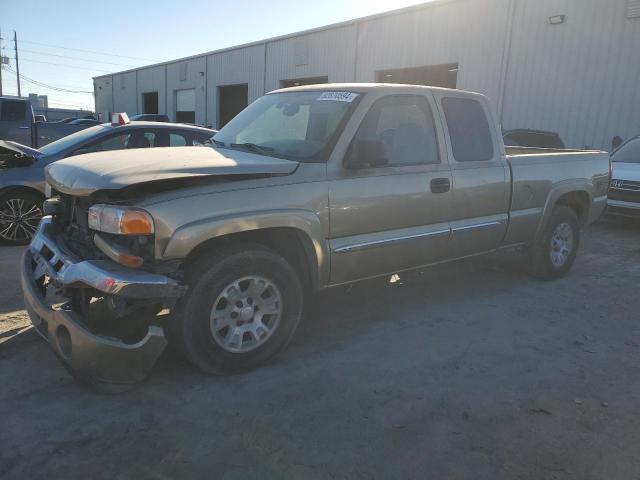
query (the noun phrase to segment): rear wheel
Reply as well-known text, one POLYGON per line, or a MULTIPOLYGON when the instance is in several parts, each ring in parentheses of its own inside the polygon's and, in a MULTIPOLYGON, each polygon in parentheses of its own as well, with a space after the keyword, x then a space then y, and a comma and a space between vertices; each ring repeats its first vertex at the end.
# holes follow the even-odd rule
POLYGON ((30 242, 36 231, 43 214, 42 210, 43 198, 36 193, 25 191, 15 190, 17 191, 10 191, 0 196, 0 244, 5 245, 25 245, 30 242))
POLYGON ((303 299, 302 289, 298 276, 288 262, 274 252, 257 245, 244 245, 225 250, 208 259, 204 259, 188 274, 190 289, 172 316, 169 335, 170 340, 177 344, 189 361, 204 372, 215 374, 230 374, 253 369, 263 364, 283 349, 291 339, 297 327, 301 316, 303 299))
POLYGON ((553 211, 546 227, 538 242, 532 247, 529 260, 531 273, 535 276, 542 279, 556 279, 562 277, 571 269, 578 251, 580 240, 580 226, 575 211, 565 206, 556 206, 553 211))

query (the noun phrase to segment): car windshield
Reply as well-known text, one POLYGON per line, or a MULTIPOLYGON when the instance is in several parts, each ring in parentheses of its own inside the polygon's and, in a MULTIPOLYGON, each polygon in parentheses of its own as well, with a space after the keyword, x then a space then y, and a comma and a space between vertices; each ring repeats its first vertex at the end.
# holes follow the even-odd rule
POLYGON ((85 129, 79 131, 63 137, 38 149, 45 155, 55 155, 62 152, 68 148, 78 144, 83 143, 110 126, 97 125, 92 127, 85 129))
POLYGON ((612 162, 629 163, 640 163, 640 137, 631 140, 627 142, 620 147, 613 153, 611 158, 612 162))
POLYGON ((286 92, 265 95, 253 103, 234 118, 214 136, 213 140, 218 146, 245 150, 270 156, 300 161, 324 161, 324 154, 335 142, 341 123, 347 119, 347 114, 360 96, 358 93, 339 91, 316 91, 286 92))

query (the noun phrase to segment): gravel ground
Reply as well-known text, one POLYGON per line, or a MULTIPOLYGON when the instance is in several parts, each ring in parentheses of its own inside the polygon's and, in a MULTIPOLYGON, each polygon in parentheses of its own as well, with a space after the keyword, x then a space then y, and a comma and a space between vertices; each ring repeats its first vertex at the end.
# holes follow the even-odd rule
POLYGON ((617 221, 598 224, 587 229, 575 267, 565 279, 549 283, 532 280, 521 272, 515 257, 499 255, 403 276, 400 282, 375 281, 323 293, 311 306, 290 348, 271 364, 251 373, 226 378, 201 376, 170 350, 164 354, 149 381, 134 391, 118 396, 99 396, 74 383, 42 341, 32 332, 22 307, 16 271, 21 249, 0 248, 0 367, 2 416, 0 422, 0 478, 72 478, 369 479, 640 479, 640 225, 617 221))

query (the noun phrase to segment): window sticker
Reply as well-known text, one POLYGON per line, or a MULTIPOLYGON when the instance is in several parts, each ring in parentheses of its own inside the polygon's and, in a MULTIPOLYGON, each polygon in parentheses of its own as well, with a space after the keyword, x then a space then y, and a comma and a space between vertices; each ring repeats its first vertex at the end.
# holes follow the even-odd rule
POLYGON ((334 101, 345 102, 350 103, 357 98, 359 94, 351 92, 339 91, 334 92, 324 92, 318 97, 317 101, 334 101))

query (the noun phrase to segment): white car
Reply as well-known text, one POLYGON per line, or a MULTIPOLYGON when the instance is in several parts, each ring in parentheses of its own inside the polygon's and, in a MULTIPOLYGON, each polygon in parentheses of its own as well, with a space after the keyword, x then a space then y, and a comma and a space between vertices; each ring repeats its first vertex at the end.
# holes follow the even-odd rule
POLYGON ((608 198, 608 213, 618 215, 631 216, 640 217, 640 136, 636 136, 627 141, 614 151, 611 157, 612 165, 612 174, 610 188, 608 198))

